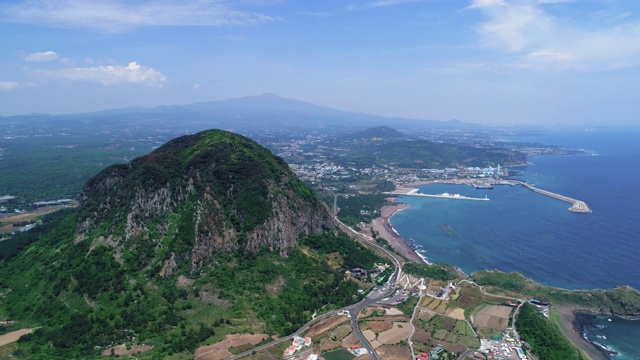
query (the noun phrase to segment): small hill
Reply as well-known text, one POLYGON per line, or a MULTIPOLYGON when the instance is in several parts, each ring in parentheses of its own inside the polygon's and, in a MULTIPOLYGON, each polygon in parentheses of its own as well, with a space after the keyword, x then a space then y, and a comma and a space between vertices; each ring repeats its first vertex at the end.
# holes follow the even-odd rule
POLYGON ((150 154, 124 164, 110 166, 91 179, 84 188, 77 211, 59 220, 28 247, 8 262, 0 262, 0 317, 16 321, 15 327, 41 327, 20 341, 16 356, 35 359, 96 358, 104 348, 125 343, 152 345, 151 358, 189 358, 200 344, 216 342, 233 333, 259 333, 277 336, 291 333, 307 322, 315 311, 328 305, 342 307, 358 301, 358 284, 345 278, 340 268, 369 267, 381 259, 333 228, 334 220, 316 194, 302 183, 282 160, 247 138, 217 129, 174 139, 150 154))
POLYGON ((418 168, 473 167, 479 167, 522 164, 526 162, 526 155, 517 151, 500 148, 486 148, 440 143, 419 139, 412 138, 388 126, 380 126, 351 134, 340 138, 332 145, 338 148, 347 149, 337 154, 336 161, 353 163, 363 167, 385 165, 390 165, 407 168, 418 168))
POLYGON ((385 141, 403 139, 409 138, 408 136, 388 126, 378 126, 361 131, 353 133, 343 137, 342 140, 358 140, 381 141, 385 141))

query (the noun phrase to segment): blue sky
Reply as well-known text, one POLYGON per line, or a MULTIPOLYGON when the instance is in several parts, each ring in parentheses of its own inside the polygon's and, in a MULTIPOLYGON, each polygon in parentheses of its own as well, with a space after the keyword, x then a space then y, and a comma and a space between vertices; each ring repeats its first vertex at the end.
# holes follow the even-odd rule
POLYGON ((438 0, 193 0, 117 1, 50 0, 4 1, 0 5, 0 116, 33 113, 73 113, 131 106, 175 105, 270 93, 339 109, 402 117, 446 120, 455 118, 471 122, 490 124, 506 123, 596 125, 640 125, 640 2, 633 0, 438 0))

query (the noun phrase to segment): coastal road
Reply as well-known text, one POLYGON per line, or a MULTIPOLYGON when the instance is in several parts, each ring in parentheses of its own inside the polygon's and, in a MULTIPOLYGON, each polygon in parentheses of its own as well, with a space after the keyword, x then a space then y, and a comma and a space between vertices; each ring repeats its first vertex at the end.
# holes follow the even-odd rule
POLYGON ((392 294, 395 290, 395 286, 401 274, 401 263, 393 254, 384 248, 376 244, 372 239, 368 239, 365 235, 360 233, 343 223, 335 216, 335 219, 343 230, 355 236, 359 241, 367 246, 371 246, 385 253, 394 263, 396 267, 394 272, 387 282, 383 289, 385 289, 379 295, 371 294, 360 302, 352 307, 348 309, 351 319, 351 325, 354 333, 360 342, 367 350, 372 360, 380 360, 374 349, 364 336, 361 331, 358 324, 358 315, 363 309, 372 304, 376 303, 380 300, 392 294))

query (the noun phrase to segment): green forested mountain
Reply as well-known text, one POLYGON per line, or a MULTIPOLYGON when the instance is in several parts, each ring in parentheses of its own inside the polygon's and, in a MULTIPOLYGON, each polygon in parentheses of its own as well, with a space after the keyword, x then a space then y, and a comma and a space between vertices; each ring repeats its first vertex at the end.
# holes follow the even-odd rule
POLYGON ((381 259, 334 229, 334 221, 318 196, 298 179, 282 160, 247 138, 222 131, 212 130, 172 140, 152 153, 127 163, 108 167, 90 180, 83 189, 78 210, 60 220, 11 260, 0 262, 0 316, 17 321, 16 327, 41 327, 21 340, 16 355, 25 358, 92 358, 105 347, 126 342, 146 343, 155 346, 152 351, 140 356, 166 358, 179 354, 188 355, 199 345, 220 340, 226 333, 259 332, 274 335, 290 333, 309 320, 312 313, 325 305, 344 306, 357 300, 357 284, 345 279, 339 269, 349 267, 369 267, 381 259), (338 249, 332 254, 325 249, 338 249))

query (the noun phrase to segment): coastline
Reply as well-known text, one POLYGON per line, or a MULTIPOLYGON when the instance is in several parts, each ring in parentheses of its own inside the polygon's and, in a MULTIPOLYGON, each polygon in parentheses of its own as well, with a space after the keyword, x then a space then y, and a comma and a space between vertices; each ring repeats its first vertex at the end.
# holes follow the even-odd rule
MULTIPOLYGON (((394 204, 383 206, 380 210, 380 216, 374 219, 370 225, 373 231, 377 232, 379 237, 383 238, 388 241, 391 247, 397 252, 401 254, 411 261, 420 264, 428 263, 427 260, 420 256, 391 226, 390 219, 395 213, 408 207, 407 204, 397 202, 397 197, 387 199, 394 204)), ((604 350, 600 349, 581 335, 581 324, 576 319, 576 314, 584 312, 579 309, 570 307, 560 307, 559 310, 560 317, 559 322, 562 333, 568 338, 571 343, 584 353, 592 360, 609 360, 609 357, 604 350)), ((435 183, 434 181, 418 181, 401 185, 397 187, 398 189, 424 185, 429 185, 435 183)), ((469 185, 466 181, 449 181, 446 183, 462 185, 469 185)))
POLYGON ((592 360, 610 360, 606 353, 584 338, 581 333, 582 332, 581 325, 576 319, 576 315, 585 312, 575 308, 565 307, 560 307, 558 310, 560 327, 563 333, 575 346, 586 354, 592 360))
POLYGON ((372 221, 370 225, 373 230, 377 232, 378 236, 386 240, 394 250, 413 262, 420 263, 424 263, 424 261, 391 226, 389 219, 397 212, 408 207, 408 205, 404 203, 400 203, 396 202, 396 198, 391 198, 388 200, 393 202, 393 204, 383 206, 380 210, 380 216, 372 221))

